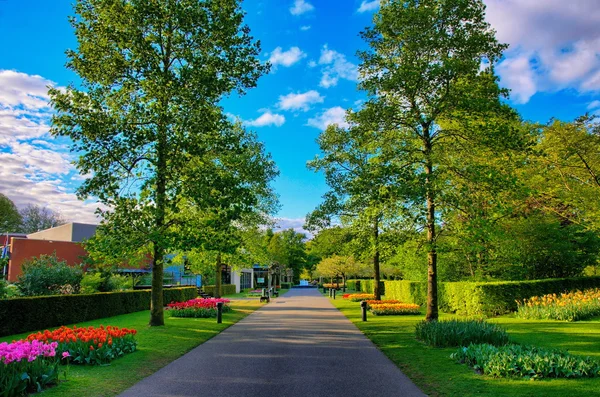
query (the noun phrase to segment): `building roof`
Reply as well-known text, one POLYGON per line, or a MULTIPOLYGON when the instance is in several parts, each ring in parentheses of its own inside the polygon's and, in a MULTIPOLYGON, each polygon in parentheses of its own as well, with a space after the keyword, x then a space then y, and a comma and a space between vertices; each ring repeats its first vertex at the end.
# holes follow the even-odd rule
POLYGON ((63 225, 32 233, 27 235, 27 238, 32 239, 62 241, 79 242, 91 238, 95 233, 98 225, 79 223, 68 223, 63 225))

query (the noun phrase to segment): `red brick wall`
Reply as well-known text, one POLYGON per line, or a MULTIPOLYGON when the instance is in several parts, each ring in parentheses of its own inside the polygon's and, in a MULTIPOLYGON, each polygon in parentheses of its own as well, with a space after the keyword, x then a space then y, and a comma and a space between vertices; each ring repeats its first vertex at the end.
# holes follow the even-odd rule
POLYGON ((60 241, 37 240, 21 238, 11 238, 11 254, 8 269, 8 281, 13 282, 17 281, 18 277, 21 273, 21 267, 26 260, 39 256, 43 254, 50 255, 56 252, 57 259, 66 261, 68 265, 73 265, 81 263, 81 257, 87 255, 86 251, 77 243, 60 241))

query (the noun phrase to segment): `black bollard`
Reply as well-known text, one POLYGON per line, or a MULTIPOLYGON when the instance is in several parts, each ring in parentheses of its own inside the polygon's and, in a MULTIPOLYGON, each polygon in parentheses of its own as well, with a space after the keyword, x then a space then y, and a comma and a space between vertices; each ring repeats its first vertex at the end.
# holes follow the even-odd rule
POLYGON ((222 323, 222 314, 223 302, 219 302, 216 304, 217 308, 217 322, 218 324, 222 323))
POLYGON ((333 298, 335 301, 336 297, 336 289, 333 289, 333 298))
POLYGON ((367 303, 366 301, 362 301, 360 305, 362 310, 362 321, 365 322, 367 321, 367 303))

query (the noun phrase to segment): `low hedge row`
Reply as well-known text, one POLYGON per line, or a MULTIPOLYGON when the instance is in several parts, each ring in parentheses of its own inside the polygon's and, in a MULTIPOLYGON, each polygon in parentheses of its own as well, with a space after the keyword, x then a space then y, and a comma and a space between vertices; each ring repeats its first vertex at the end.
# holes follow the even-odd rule
POLYGON ((281 289, 291 289, 292 287, 292 283, 288 283, 282 282, 280 286, 281 286, 281 289))
MULTIPOLYGON (((371 294, 374 293, 374 283, 375 283, 373 279, 351 279, 346 281, 347 288, 353 290, 371 294)), ((380 281, 380 286, 381 294, 384 295, 386 290, 386 281, 380 281)))
MULTIPOLYGON (((124 314, 150 309, 151 290, 137 290, 135 291, 111 292, 80 295, 61 295, 19 298, 4 300, 0 300, 0 337, 19 333, 39 330, 124 314)), ((193 286, 183 288, 172 288, 163 290, 164 304, 177 301, 185 301, 197 297, 197 289, 193 286)))
MULTIPOLYGON (((236 286, 231 284, 223 284, 221 287, 222 295, 228 295, 235 294, 236 292, 236 286)), ((209 295, 214 297, 215 295, 215 286, 213 285, 207 285, 202 287, 205 293, 209 295)))
MULTIPOLYGON (((438 291, 439 307, 441 311, 469 316, 492 316, 517 311, 517 302, 535 296, 600 287, 600 277, 589 277, 553 279, 521 281, 487 282, 442 282, 438 284, 438 291)), ((403 281, 384 281, 385 298, 399 300, 406 303, 425 304, 427 300, 427 284, 423 282, 402 280, 403 281)), ((349 280, 349 282, 356 283, 360 292, 373 293, 373 280, 349 280)))

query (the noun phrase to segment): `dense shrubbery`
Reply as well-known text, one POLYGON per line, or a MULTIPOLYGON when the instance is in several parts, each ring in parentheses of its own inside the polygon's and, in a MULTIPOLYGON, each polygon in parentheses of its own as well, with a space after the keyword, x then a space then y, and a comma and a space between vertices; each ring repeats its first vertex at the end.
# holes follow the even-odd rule
POLYGON ((497 346, 500 346, 508 343, 508 335, 505 330, 496 325, 485 322, 481 320, 466 320, 464 321, 454 320, 448 321, 433 321, 431 322, 423 321, 417 324, 415 330, 416 338, 433 347, 451 347, 466 346, 472 343, 485 343, 497 346))
POLYGON ((600 376, 600 364, 592 359, 573 356, 566 352, 545 349, 537 347, 514 345, 506 345, 498 347, 487 344, 473 344, 467 347, 462 347, 450 356, 459 362, 467 364, 483 374, 495 377, 555 378, 579 378, 600 376))
POLYGON ((292 283, 288 283, 282 282, 281 284, 281 288, 284 289, 291 289, 292 287, 292 283))
POLYGON ((579 291, 561 294, 550 294, 539 297, 535 296, 520 302, 517 314, 518 317, 528 319, 546 319, 568 321, 574 321, 585 320, 600 315, 600 288, 585 290, 584 292, 579 291))
POLYGON ((81 281, 81 293, 89 294, 90 293, 105 292, 120 291, 133 289, 133 278, 108 272, 95 272, 91 271, 85 273, 81 281))
MULTIPOLYGON (((236 286, 231 284, 223 284, 222 287, 221 292, 222 290, 222 295, 231 295, 236 293, 236 286)), ((205 293, 209 295, 214 297, 215 295, 215 286, 213 285, 207 285, 202 287, 205 293)))
MULTIPOLYGON (((114 292, 85 295, 67 295, 17 298, 9 300, 0 300, 0 336, 8 335, 60 326, 64 324, 71 324, 149 309, 151 292, 147 290, 137 291, 114 292)), ((197 297, 197 291, 196 287, 186 287, 182 288, 163 289, 163 296, 164 302, 173 302, 184 301, 197 297)))
MULTIPOLYGON (((600 277, 591 277, 569 278, 526 281, 494 282, 442 282, 438 284, 438 292, 439 306, 441 311, 470 316, 489 316, 503 314, 517 310, 517 302, 535 295, 544 295, 600 287, 600 277)), ((396 299, 407 303, 424 304, 426 300, 427 286, 425 282, 409 281, 404 280, 400 281, 384 281, 386 299, 396 299)), ((373 284, 371 280, 360 280, 359 284, 362 292, 373 293, 373 284)), ((350 284, 357 280, 350 280, 350 284)))
POLYGON ((68 266, 65 261, 61 261, 54 255, 41 255, 37 258, 33 258, 25 262, 22 268, 23 274, 19 276, 19 281, 18 286, 23 295, 28 296, 34 296, 64 294, 77 293, 79 292, 81 280, 84 275, 80 266, 68 266))

